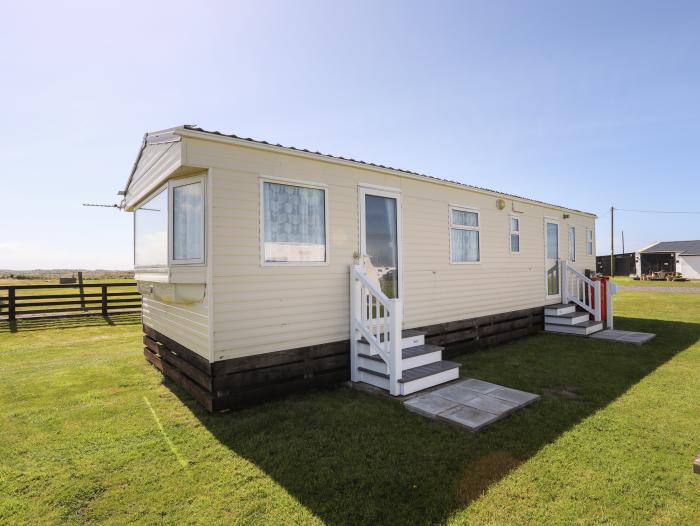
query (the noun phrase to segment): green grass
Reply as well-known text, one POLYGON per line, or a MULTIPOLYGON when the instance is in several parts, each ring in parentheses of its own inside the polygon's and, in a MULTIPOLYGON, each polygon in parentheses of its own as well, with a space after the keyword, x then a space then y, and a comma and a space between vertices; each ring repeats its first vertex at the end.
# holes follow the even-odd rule
POLYGON ((696 524, 700 498, 700 476, 692 474, 691 462, 700 446, 700 295, 622 292, 616 298, 618 328, 657 332, 657 339, 642 347, 563 336, 542 334, 493 349, 461 356, 463 374, 542 394, 544 399, 479 433, 471 434, 408 412, 396 401, 344 387, 306 394, 223 415, 209 415, 144 361, 138 317, 114 316, 107 325, 102 319, 22 320, 13 331, 0 324, 0 498, 0 524, 436 524, 645 524, 696 524))
POLYGON ((679 287, 683 288, 692 287, 700 287, 700 280, 680 281, 649 281, 635 280, 629 277, 615 276, 614 280, 617 284, 624 285, 644 286, 653 287, 679 287))

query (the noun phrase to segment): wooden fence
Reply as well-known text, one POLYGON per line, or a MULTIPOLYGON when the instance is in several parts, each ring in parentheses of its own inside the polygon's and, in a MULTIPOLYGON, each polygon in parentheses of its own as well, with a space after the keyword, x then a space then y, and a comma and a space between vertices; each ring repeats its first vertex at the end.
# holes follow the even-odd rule
POLYGON ((0 286, 0 319, 13 321, 18 318, 33 317, 52 317, 78 313, 104 315, 131 312, 141 309, 141 296, 138 291, 136 283, 132 282, 116 282, 112 283, 83 283, 79 287, 73 284, 37 285, 22 285, 0 286), (77 289, 77 292, 70 292, 70 289, 77 289))

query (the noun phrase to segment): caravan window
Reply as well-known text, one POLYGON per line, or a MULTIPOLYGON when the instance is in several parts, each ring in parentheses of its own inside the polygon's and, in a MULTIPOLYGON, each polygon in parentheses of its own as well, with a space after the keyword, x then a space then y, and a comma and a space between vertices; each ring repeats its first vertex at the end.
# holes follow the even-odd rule
POLYGON ((479 212, 473 209, 449 207, 450 233, 450 250, 452 263, 476 263, 480 262, 480 219, 479 212))
POLYGON ((586 252, 588 256, 592 256, 593 254, 593 230, 591 229, 587 229, 586 232, 586 252))
POLYGON ((202 263, 204 259, 204 186, 202 180, 194 181, 190 179, 172 183, 172 208, 173 212, 172 229, 173 263, 202 263))
POLYGON ((568 235, 569 257, 569 261, 574 262, 576 261, 576 245, 575 226, 568 226, 568 235))
POLYGON ((510 220, 510 249, 511 253, 520 253, 520 225, 519 218, 511 217, 510 220))
POLYGON ((287 263, 310 264, 326 263, 327 259, 326 189, 322 188, 263 181, 262 186, 263 262, 269 264, 283 264, 287 263))
POLYGON ((139 207, 134 214, 134 264, 136 268, 147 268, 168 267, 168 211, 167 207, 168 201, 168 192, 166 187, 139 207))

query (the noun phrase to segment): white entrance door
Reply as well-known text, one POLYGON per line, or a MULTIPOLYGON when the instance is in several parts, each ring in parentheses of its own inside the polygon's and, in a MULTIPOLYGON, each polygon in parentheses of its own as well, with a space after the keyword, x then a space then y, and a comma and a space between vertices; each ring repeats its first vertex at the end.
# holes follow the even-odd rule
POLYGON ((559 247, 559 224, 556 220, 545 219, 545 277, 546 297, 547 303, 552 303, 556 301, 561 301, 560 280, 560 265, 559 260, 560 256, 559 247))
POLYGON ((401 212, 400 193, 392 191, 375 189, 368 187, 360 187, 360 248, 366 273, 378 283, 382 291, 390 298, 398 298, 402 293, 401 236, 401 212))

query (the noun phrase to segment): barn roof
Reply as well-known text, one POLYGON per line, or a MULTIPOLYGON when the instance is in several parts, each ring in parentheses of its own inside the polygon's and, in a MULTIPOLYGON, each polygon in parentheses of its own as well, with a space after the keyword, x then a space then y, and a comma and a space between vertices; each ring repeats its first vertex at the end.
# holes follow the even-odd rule
POLYGON ((643 253, 667 253, 672 252, 685 255, 700 255, 700 240, 690 240, 686 241, 665 241, 659 242, 641 251, 643 253))

